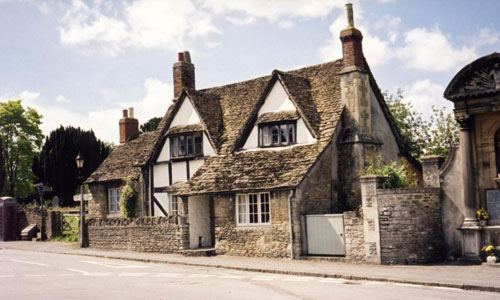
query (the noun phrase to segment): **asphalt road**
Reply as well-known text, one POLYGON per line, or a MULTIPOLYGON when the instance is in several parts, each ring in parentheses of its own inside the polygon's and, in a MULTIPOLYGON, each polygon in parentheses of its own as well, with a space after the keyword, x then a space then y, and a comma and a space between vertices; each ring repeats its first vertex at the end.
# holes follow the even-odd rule
POLYGON ((468 291, 457 289, 367 281, 351 281, 336 279, 279 275, 167 264, 159 264, 132 262, 91 257, 40 253, 0 249, 0 299, 157 299, 333 299, 454 299, 500 299, 500 295, 495 293, 468 291))

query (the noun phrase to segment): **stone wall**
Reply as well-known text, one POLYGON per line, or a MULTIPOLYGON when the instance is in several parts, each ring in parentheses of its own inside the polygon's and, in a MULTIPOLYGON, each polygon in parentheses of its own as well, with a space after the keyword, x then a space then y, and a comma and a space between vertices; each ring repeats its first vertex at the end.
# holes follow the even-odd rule
MULTIPOLYGON (((113 188, 123 188, 125 184, 123 181, 119 180, 117 181, 102 183, 94 183, 89 185, 89 189, 92 195, 92 200, 88 202, 88 208, 89 216, 93 218, 104 218, 108 217, 108 189, 113 188)), ((136 189, 138 197, 136 204, 135 212, 137 217, 147 215, 147 210, 146 203, 143 199, 144 193, 142 189, 143 187, 138 179, 136 185, 136 189)), ((111 217, 121 217, 121 214, 111 215, 111 217)))
MULTIPOLYGON (((26 227, 31 224, 36 224, 39 232, 42 227, 42 219, 41 208, 38 206, 27 205, 18 209, 18 230, 19 234, 26 227)), ((61 212, 44 209, 43 213, 44 213, 45 232, 45 236, 49 238, 60 235, 62 231, 62 227, 61 212)))
POLYGON ((409 264, 437 262, 443 260, 445 252, 444 245, 441 214, 440 188, 399 189, 391 190, 381 188, 384 178, 379 176, 361 176, 363 208, 366 261, 371 263, 384 264, 409 264))
POLYGON ((418 264, 442 261, 444 257, 444 247, 441 220, 439 189, 431 188, 415 189, 385 190, 378 191, 378 203, 380 232, 381 254, 381 260, 382 264, 418 264))
POLYGON ((215 242, 216 250, 218 254, 223 254, 258 257, 270 257, 275 258, 290 257, 290 240, 288 216, 288 206, 287 199, 288 191, 278 192, 270 192, 271 214, 271 225, 251 226, 236 226, 235 213, 235 195, 215 195, 214 200, 215 242))
POLYGON ((106 219, 96 218, 91 218, 87 221, 89 246, 103 249, 126 250, 145 252, 170 253, 174 253, 189 249, 189 229, 188 225, 178 225, 175 217, 142 217, 140 218, 110 218, 106 219))
POLYGON ((358 216, 355 211, 349 211, 343 213, 344 223, 345 247, 346 253, 345 257, 347 261, 354 262, 364 262, 366 259, 364 235, 363 218, 358 216))

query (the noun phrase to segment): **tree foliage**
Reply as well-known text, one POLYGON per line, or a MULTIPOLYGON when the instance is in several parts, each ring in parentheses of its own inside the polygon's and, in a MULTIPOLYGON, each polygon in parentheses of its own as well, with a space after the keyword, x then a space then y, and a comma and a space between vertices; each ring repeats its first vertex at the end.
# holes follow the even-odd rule
POLYGON ((0 137, 0 196, 5 182, 5 174, 6 176, 5 167, 5 161, 3 155, 3 151, 2 140, 0 137))
POLYGON ((128 177, 127 180, 126 185, 122 188, 121 193, 120 200, 120 204, 122 212, 125 217, 130 218, 135 217, 135 212, 138 195, 136 188, 136 179, 128 177))
POLYGON ((112 150, 105 143, 97 139, 92 131, 86 131, 79 128, 61 126, 49 134, 44 143, 40 157, 41 179, 53 188, 53 195, 57 195, 61 200, 61 206, 74 205, 73 196, 78 187, 103 161, 109 154, 112 150), (79 152, 84 158, 84 164, 81 173, 81 178, 79 179, 79 173, 75 159, 79 152))
POLYGON ((32 184, 33 176, 31 169, 31 165, 35 154, 39 149, 43 140, 43 135, 40 129, 41 120, 42 116, 35 110, 29 107, 25 108, 21 105, 21 100, 8 100, 10 101, 0 103, 0 137, 2 141, 2 151, 4 170, 6 179, 4 189, 4 193, 14 197, 23 198, 29 195, 33 192, 33 188, 32 184))
POLYGON ((400 164, 395 161, 385 165, 379 155, 374 158, 368 158, 366 167, 359 172, 359 176, 368 175, 379 175, 385 177, 384 187, 393 189, 398 188, 412 187, 417 185, 417 181, 411 182, 411 175, 406 164, 400 164))
POLYGON ((402 90, 398 90, 395 96, 384 92, 385 99, 390 111, 394 118, 395 123, 401 135, 403 142, 410 152, 415 158, 420 159, 424 155, 435 154, 445 156, 448 154, 450 147, 458 142, 458 126, 451 113, 446 111, 444 107, 440 108, 432 107, 432 114, 427 121, 424 119, 422 114, 416 111, 410 101, 405 101, 402 94, 402 90))
POLYGON ((140 126, 140 128, 142 132, 146 132, 155 131, 157 128, 161 120, 162 119, 158 117, 154 117, 152 118, 140 126))

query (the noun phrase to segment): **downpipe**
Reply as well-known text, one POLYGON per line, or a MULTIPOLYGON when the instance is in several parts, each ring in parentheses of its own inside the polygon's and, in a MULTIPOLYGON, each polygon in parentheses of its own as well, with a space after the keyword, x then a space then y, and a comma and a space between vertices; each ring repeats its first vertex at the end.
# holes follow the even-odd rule
POLYGON ((291 245, 290 252, 290 256, 293 261, 294 258, 294 252, 293 247, 294 243, 293 236, 293 231, 292 212, 292 199, 294 192, 294 190, 290 190, 289 192, 288 199, 288 209, 289 223, 290 241, 291 245))

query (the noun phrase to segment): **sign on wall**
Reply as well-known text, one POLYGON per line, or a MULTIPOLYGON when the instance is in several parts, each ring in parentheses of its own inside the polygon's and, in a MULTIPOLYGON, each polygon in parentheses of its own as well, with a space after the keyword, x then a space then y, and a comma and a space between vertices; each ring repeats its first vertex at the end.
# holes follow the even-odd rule
POLYGON ((494 189, 490 190, 486 190, 486 194, 487 210, 490 217, 490 219, 500 219, 500 189, 494 189))

